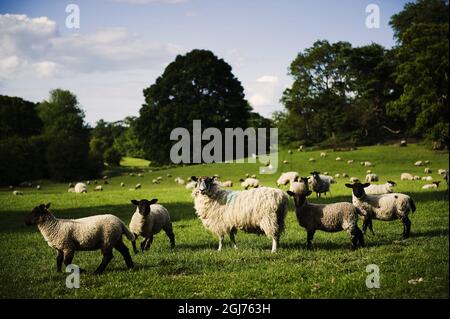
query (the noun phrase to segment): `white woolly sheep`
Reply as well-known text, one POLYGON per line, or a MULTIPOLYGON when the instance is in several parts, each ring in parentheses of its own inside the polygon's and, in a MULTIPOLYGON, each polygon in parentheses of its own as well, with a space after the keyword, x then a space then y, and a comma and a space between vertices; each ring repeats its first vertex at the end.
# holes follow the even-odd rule
POLYGON ((430 160, 426 160, 425 159, 424 164, 427 165, 431 164, 431 161, 430 160))
POLYGON ((362 165, 367 167, 371 167, 374 166, 371 162, 367 161, 363 161, 365 162, 362 162, 362 165))
POLYGON ((346 173, 342 173, 342 177, 344 178, 348 178, 350 176, 346 173))
POLYGON ((181 177, 177 177, 176 179, 175 177, 175 181, 174 179, 175 183, 176 183, 180 185, 185 185, 186 181, 182 178, 181 177))
POLYGON ((396 183, 392 181, 388 181, 384 184, 379 185, 373 184, 365 188, 365 190, 366 194, 371 195, 384 194, 393 192, 393 188, 396 184, 396 183))
POLYGON ((46 205, 42 204, 34 208, 31 212, 25 219, 25 225, 37 225, 39 230, 47 242, 49 246, 57 250, 56 269, 60 273, 63 261, 66 266, 72 263, 75 251, 84 251, 101 250, 104 258, 94 273, 102 273, 105 269, 113 257, 113 248, 117 249, 122 255, 128 268, 133 268, 134 266, 128 249, 122 241, 123 233, 130 241, 134 241, 134 236, 125 225, 118 217, 109 214, 92 216, 78 219, 58 219, 49 211, 50 203, 46 205))
POLYGON ((299 176, 298 172, 285 172, 287 173, 282 173, 280 177, 278 178, 277 183, 278 186, 285 185, 292 183, 298 179, 299 177, 299 176))
POLYGON ((322 193, 327 194, 325 193, 330 192, 330 189, 331 179, 329 176, 321 175, 320 176, 320 172, 315 171, 310 173, 313 177, 309 179, 309 184, 310 182, 313 191, 316 192, 316 198, 320 198, 322 193))
POLYGON ((329 172, 325 171, 327 172, 323 172, 323 175, 329 175, 329 172))
POLYGON ((363 229, 364 233, 368 226, 373 234, 372 219, 375 219, 385 221, 390 221, 400 219, 403 224, 403 238, 408 238, 410 234, 411 222, 408 217, 408 214, 412 211, 413 213, 416 209, 414 201, 407 195, 399 193, 393 193, 378 195, 367 195, 364 189, 370 185, 370 183, 360 184, 362 183, 357 183, 353 184, 346 184, 345 186, 352 189, 352 202, 362 213, 364 217, 363 229))
POLYGON ((338 172, 336 175, 335 173, 335 178, 340 178, 341 176, 338 172))
POLYGON ((309 158, 309 162, 315 162, 316 161, 315 158, 309 158))
POLYGON ((159 180, 155 179, 153 179, 152 182, 154 184, 159 184, 160 183, 159 180))
POLYGON ((433 171, 429 168, 428 167, 424 168, 424 173, 429 174, 433 173, 431 172, 433 171))
POLYGON ((422 186, 422 189, 437 189, 439 187, 440 181, 436 181, 431 184, 426 184, 422 186))
POLYGON ((419 176, 415 175, 414 177, 413 175, 413 180, 419 180, 422 178, 419 176))
POLYGON ((168 174, 167 172, 166 177, 171 178, 172 176, 169 172, 168 174))
POLYGON ((219 237, 219 244, 218 251, 222 249, 224 237, 227 233, 236 249, 235 236, 238 230, 260 234, 264 234, 272 239, 272 252, 275 252, 281 235, 284 229, 288 206, 288 197, 283 191, 274 188, 264 187, 243 191, 233 191, 221 189, 212 177, 202 177, 198 178, 193 176, 192 179, 197 181, 197 186, 192 192, 196 213, 202 222, 204 227, 219 237))
POLYGON ((125 183, 123 182, 121 182, 120 185, 121 187, 125 187, 125 183))
POLYGON ((243 188, 247 190, 249 188, 257 188, 261 185, 259 185, 259 180, 255 178, 246 178, 245 180, 241 179, 240 178, 241 185, 243 188))
POLYGON ((90 180, 87 180, 86 183, 88 185, 90 185, 91 181, 90 183, 90 180))
POLYGON ((336 159, 334 160, 338 161, 342 161, 342 158, 340 157, 336 157, 336 159))
POLYGON ((21 191, 15 190, 12 192, 12 194, 18 196, 16 195, 21 195, 25 194, 21 191))
POLYGON ((139 183, 135 185, 135 190, 140 189, 141 189, 142 185, 139 183))
POLYGON ((94 190, 95 191, 103 191, 103 187, 100 185, 99 185, 95 187, 94 190))
POLYGON ((347 164, 353 164, 354 162, 354 160, 349 160, 348 159, 347 164))
POLYGON ((159 175, 156 179, 159 181, 162 181, 164 179, 160 176, 159 175))
POLYGON ((138 251, 136 247, 136 240, 139 236, 143 236, 144 238, 140 245, 141 251, 148 250, 153 242, 153 236, 163 230, 170 240, 171 248, 175 247, 175 237, 169 213, 165 207, 159 204, 156 204, 157 199, 148 200, 144 199, 142 200, 131 200, 131 203, 135 205, 136 209, 131 219, 129 226, 130 231, 134 234, 135 239, 132 243, 134 252, 137 253, 138 251))
POLYGON ((371 174, 372 172, 372 170, 368 170, 367 169, 366 174, 371 174))
POLYGON ((377 175, 373 173, 370 173, 366 175, 365 180, 367 182, 369 182, 378 181, 379 179, 377 175))
POLYGON ((285 160, 283 160, 283 164, 289 164, 289 161, 285 160))
POLYGON ((233 187, 233 182, 230 180, 226 180, 228 181, 220 182, 219 181, 219 185, 222 187, 233 187))
POLYGON ((104 181, 105 180, 108 179, 108 176, 104 175, 106 176, 103 176, 104 181))
POLYGON ((80 182, 76 184, 74 188, 76 194, 77 193, 87 193, 87 188, 86 184, 80 182))
POLYGON ((426 181, 433 181, 433 177, 431 176, 423 176, 421 179, 421 180, 426 181))
POLYGON ((437 173, 442 176, 446 176, 445 175, 447 171, 448 170, 442 169, 438 169, 437 173))
POLYGON ((257 175, 255 174, 253 174, 249 177, 252 178, 256 179, 257 177, 257 175))
POLYGON ((421 161, 417 161, 413 164, 416 166, 422 166, 425 164, 421 161))
POLYGON ((405 180, 414 180, 414 176, 412 174, 408 173, 402 173, 400 177, 400 178, 402 181, 405 180))
POLYGON ((351 236, 352 249, 355 249, 359 246, 364 247, 364 238, 363 234, 357 225, 359 210, 350 203, 344 202, 340 202, 326 205, 322 204, 310 204, 305 198, 311 194, 311 190, 303 194, 299 194, 288 191, 287 193, 294 198, 297 219, 300 226, 305 228, 307 232, 307 248, 312 249, 312 241, 316 230, 319 230, 327 232, 336 232, 344 230, 351 236))
POLYGON ((143 177, 143 174, 142 173, 138 173, 137 177, 138 176, 139 177, 143 177))
POLYGON ((320 155, 320 157, 326 157, 327 156, 326 152, 321 152, 320 155))
POLYGON ((351 183, 355 183, 360 182, 360 179, 357 177, 350 177, 349 180, 351 183))
POLYGON ((37 190, 41 190, 41 186, 39 185, 37 185, 36 188, 37 190))

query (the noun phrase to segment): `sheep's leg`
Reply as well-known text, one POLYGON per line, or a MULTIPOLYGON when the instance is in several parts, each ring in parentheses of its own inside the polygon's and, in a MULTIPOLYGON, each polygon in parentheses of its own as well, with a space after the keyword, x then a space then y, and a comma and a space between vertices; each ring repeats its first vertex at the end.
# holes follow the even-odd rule
POLYGON ((276 252, 279 242, 280 235, 275 235, 272 240, 272 248, 271 252, 274 253, 276 252))
POLYGON ((165 228, 164 229, 164 230, 170 241, 171 248, 174 248, 175 246, 175 236, 173 232, 172 226, 171 225, 165 228))
POLYGON ((368 227, 372 234, 373 235, 375 235, 373 229, 372 218, 365 216, 364 219, 362 228, 365 235, 367 229, 368 227))
POLYGON ((62 270, 62 265, 64 257, 64 252, 62 250, 58 250, 58 253, 56 259, 56 264, 57 272, 61 272, 62 270))
POLYGON ((109 263, 113 258, 113 256, 112 249, 107 249, 109 250, 102 251, 103 255, 103 258, 101 263, 98 267, 94 273, 95 274, 99 274, 103 273, 105 269, 109 263))
POLYGON ((408 217, 409 216, 405 216, 402 220, 404 228, 403 237, 404 239, 409 238, 410 234, 411 222, 408 217))
POLYGON ((352 250, 354 250, 358 247, 358 243, 362 248, 364 246, 364 242, 363 235, 360 229, 356 226, 350 230, 350 231, 352 246, 352 250))
POLYGON ((133 261, 132 260, 128 249, 125 244, 121 241, 120 241, 116 244, 115 249, 116 249, 120 252, 124 259, 128 268, 130 269, 134 267, 133 261))
POLYGON ((145 246, 144 245, 144 250, 148 250, 150 247, 153 241, 153 233, 147 240, 145 246))
POLYGON ((137 248, 136 247, 136 241, 138 237, 138 235, 136 234, 134 234, 135 238, 136 239, 132 241, 132 245, 134 253, 137 254, 138 252, 137 248))
POLYGON ((140 245, 141 251, 142 252, 144 252, 145 246, 148 240, 148 238, 144 238, 141 243, 140 245))
POLYGON ((219 242, 218 251, 221 251, 222 249, 224 239, 224 235, 219 235, 219 242))
POLYGON ((315 230, 308 230, 307 233, 307 249, 312 249, 312 242, 315 232, 315 230))
POLYGON ((233 245, 234 249, 237 249, 237 246, 235 240, 235 236, 237 232, 237 229, 236 228, 232 228, 229 235, 230 237, 230 239, 233 245))
POLYGON ((360 247, 365 247, 364 236, 361 230, 356 226, 356 231, 358 240, 360 247))
POLYGON ((63 260, 66 267, 71 264, 74 256, 74 251, 70 250, 66 250, 65 252, 64 250, 64 255, 63 260))
POLYGON ((373 221, 371 217, 368 222, 368 226, 373 236, 374 234, 375 236, 373 229, 373 221))

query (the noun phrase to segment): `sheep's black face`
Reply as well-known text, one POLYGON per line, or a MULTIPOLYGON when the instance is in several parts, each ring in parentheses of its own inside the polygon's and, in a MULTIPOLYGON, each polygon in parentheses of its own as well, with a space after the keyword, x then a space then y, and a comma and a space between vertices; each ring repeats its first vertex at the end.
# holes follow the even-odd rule
POLYGON ((371 184, 369 183, 362 184, 360 183, 356 183, 352 184, 345 184, 345 186, 352 189, 355 197, 360 198, 364 196, 365 194, 364 188, 369 186, 371 184))
POLYGON ((308 190, 305 194, 301 194, 292 192, 293 191, 287 191, 288 195, 292 197, 293 197, 295 206, 297 207, 301 207, 305 203, 306 199, 307 196, 311 195, 312 192, 308 190))
POLYGON ((197 187, 201 194, 204 195, 208 195, 209 193, 212 189, 215 182, 215 179, 210 177, 200 177, 197 181, 197 187))
POLYGON ((138 201, 136 200, 131 200, 132 203, 137 206, 139 214, 140 214, 143 216, 147 216, 149 215, 151 210, 150 205, 155 204, 157 201, 157 199, 148 200, 144 199, 138 201))
POLYGON ((320 178, 319 173, 320 175, 320 172, 314 171, 310 173, 315 179, 319 179, 320 178))
POLYGON ((45 217, 49 215, 48 208, 50 207, 50 203, 46 204, 42 204, 33 208, 31 212, 31 213, 26 216, 24 221, 25 225, 29 226, 38 224, 44 220, 45 220, 45 217))

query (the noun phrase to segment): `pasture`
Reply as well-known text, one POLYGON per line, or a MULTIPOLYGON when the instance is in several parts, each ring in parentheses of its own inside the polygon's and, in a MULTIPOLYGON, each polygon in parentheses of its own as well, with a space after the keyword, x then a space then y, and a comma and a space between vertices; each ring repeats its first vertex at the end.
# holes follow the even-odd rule
MULTIPOLYGON (((324 158, 319 155, 323 150, 300 152, 294 150, 291 156, 285 149, 279 153, 279 172, 274 175, 259 175, 258 170, 259 164, 214 164, 189 166, 149 171, 146 165, 145 161, 126 159, 127 169, 142 173, 144 177, 130 176, 125 170, 118 176, 111 176, 103 192, 93 192, 93 185, 88 186, 88 194, 67 193, 67 184, 38 181, 43 188, 17 188, 25 193, 21 196, 14 196, 8 188, 0 188, 0 298, 448 298, 449 220, 448 198, 444 198, 446 186, 436 171, 440 168, 448 169, 448 152, 432 152, 419 144, 401 148, 393 145, 362 147, 355 151, 341 152, 327 151, 328 156, 324 158), (409 194, 416 201, 417 211, 410 216, 412 222, 411 237, 405 241, 401 239, 402 225, 400 221, 388 222, 374 221, 375 236, 367 234, 365 238, 367 247, 351 252, 349 236, 344 232, 331 234, 318 231, 314 237, 313 250, 306 250, 306 231, 297 224, 292 199, 278 253, 270 254, 271 240, 265 237, 238 232, 236 239, 239 249, 234 251, 227 237, 222 252, 216 252, 218 240, 205 230, 195 214, 190 191, 172 181, 178 176, 186 178, 192 175, 220 175, 222 180, 231 179, 234 183, 233 189, 241 189, 238 180, 248 173, 257 175, 263 185, 276 187, 276 180, 282 171, 296 170, 304 177, 314 170, 327 171, 331 174, 344 173, 364 179, 367 168, 380 176, 380 183, 390 179, 397 182, 396 191, 409 194), (48 246, 36 227, 26 227, 23 222, 24 216, 37 204, 51 202, 54 215, 61 218, 76 218, 97 214, 109 213, 117 215, 128 225, 135 208, 130 199, 157 198, 171 212, 176 240, 176 248, 171 250, 165 233, 157 234, 149 251, 132 256, 136 269, 127 270, 123 259, 117 252, 103 275, 92 275, 102 258, 100 252, 77 252, 73 261, 89 272, 81 275, 80 289, 68 289, 65 285, 66 274, 55 272, 55 251, 48 246), (400 181, 401 172, 409 172, 415 175, 431 175, 442 182, 439 190, 421 190, 424 181, 400 181), (365 283, 369 263, 380 267, 380 289, 368 289, 365 283), (424 167, 413 166, 416 160, 431 160, 432 174, 424 174, 424 167), (359 161, 370 160, 375 166, 371 168, 360 166, 359 161), (161 184, 155 185, 150 182, 159 175, 163 177, 161 184), (129 190, 137 183, 142 183, 142 190, 129 190), (419 278, 423 280, 414 284, 410 280, 419 278), (348 159, 354 159, 354 164, 347 164, 348 159), (336 156, 342 157, 342 161, 335 161, 336 156), (317 162, 308 162, 312 156, 317 162), (283 160, 288 160, 289 164, 282 164, 283 160), (122 181, 126 187, 119 187, 122 181)), ((322 202, 351 201, 351 191, 343 186, 349 180, 341 178, 332 187, 332 196, 318 200, 311 196, 310 203, 322 202)), ((131 243, 124 239, 127 246, 131 249, 131 243)))

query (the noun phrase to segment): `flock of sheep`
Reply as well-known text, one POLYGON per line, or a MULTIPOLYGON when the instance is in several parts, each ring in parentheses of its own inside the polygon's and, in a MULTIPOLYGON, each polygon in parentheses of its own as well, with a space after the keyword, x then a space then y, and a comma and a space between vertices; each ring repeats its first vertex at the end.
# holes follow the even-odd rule
MULTIPOLYGON (((368 170, 364 183, 354 177, 349 178, 350 182, 344 185, 352 191, 352 202, 341 202, 326 204, 315 204, 308 202, 307 197, 315 192, 317 197, 329 193, 336 178, 347 177, 345 173, 334 178, 325 173, 314 171, 307 177, 302 177, 296 172, 283 172, 276 182, 279 188, 267 187, 262 186, 257 177, 247 174, 245 179, 241 179, 242 191, 225 189, 234 185, 232 181, 221 182, 219 175, 198 177, 192 176, 186 180, 180 177, 175 178, 174 182, 189 189, 193 198, 195 210, 204 227, 218 237, 219 241, 218 251, 222 249, 225 236, 229 236, 233 246, 237 247, 235 237, 238 230, 252 233, 263 234, 272 239, 272 252, 276 252, 282 234, 285 228, 285 220, 288 209, 289 197, 293 198, 298 224, 307 231, 307 249, 311 248, 314 234, 318 230, 328 232, 346 231, 350 237, 352 250, 364 246, 364 234, 369 227, 373 234, 372 220, 390 221, 401 220, 403 224, 403 238, 409 238, 411 225, 408 215, 416 210, 414 200, 407 195, 393 192, 395 182, 390 181, 380 185, 371 185, 370 182, 379 180, 377 175, 368 170), (357 225, 359 217, 363 219, 362 232, 357 225), (289 185, 289 189, 285 192, 281 187, 289 185)), ((131 241, 134 252, 138 253, 135 240, 140 236, 144 238, 140 245, 141 252, 150 248, 154 235, 163 230, 169 238, 171 247, 175 247, 175 238, 169 212, 165 207, 157 203, 157 199, 148 200, 144 199, 130 201, 136 208, 128 227, 115 215, 98 215, 74 220, 58 219, 49 211, 50 204, 42 204, 34 208, 24 221, 28 225, 37 225, 48 245, 57 250, 57 270, 61 271, 62 263, 69 265, 72 261, 75 251, 100 249, 104 258, 95 273, 102 273, 113 257, 113 248, 121 253, 128 268, 134 267, 128 248, 122 241, 122 234, 131 241)), ((69 192, 86 193, 89 182, 69 185, 69 192)), ((448 170, 437 172, 443 175, 448 184, 448 170)), ((94 180, 95 190, 100 191, 104 189, 94 180)), ((363 166, 374 166, 369 162, 361 162, 363 166)), ((160 183, 164 178, 154 179, 154 183, 160 183)), ((108 179, 105 175, 103 183, 108 185, 108 179)), ((407 173, 402 173, 401 179, 408 177, 407 173)), ((137 184, 132 190, 141 188, 141 184, 137 184)), ((427 167, 424 172, 432 173, 427 167)), ((417 162, 416 166, 425 164, 417 162)), ((121 186, 126 186, 122 181, 121 186)))

